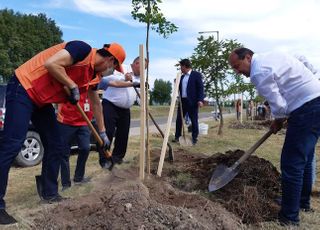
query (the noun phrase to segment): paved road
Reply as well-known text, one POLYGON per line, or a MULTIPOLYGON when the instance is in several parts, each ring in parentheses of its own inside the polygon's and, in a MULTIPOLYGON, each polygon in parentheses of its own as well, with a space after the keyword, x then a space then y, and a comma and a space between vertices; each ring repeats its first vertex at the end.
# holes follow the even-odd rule
MULTIPOLYGON (((138 135, 140 135, 140 119, 133 119, 132 121, 131 119, 130 134, 131 136, 138 135)), ((167 125, 168 117, 157 117, 155 119, 157 123, 160 127, 163 132, 165 133, 166 125, 167 125)), ((212 116, 211 112, 202 112, 204 113, 199 113, 199 123, 204 122, 208 120, 213 120, 213 116, 212 116)), ((155 132, 159 132, 158 131, 151 121, 151 119, 149 119, 150 121, 150 131, 151 133, 155 132)), ((175 125, 176 115, 174 115, 172 121, 171 128, 175 128, 175 125)), ((224 114, 224 117, 233 115, 231 114, 224 114)))
MULTIPOLYGON (((211 113, 212 112, 207 112, 203 113, 199 113, 199 120, 204 119, 214 118, 213 117, 211 113)), ((158 125, 166 124, 168 119, 168 117, 155 117, 155 119, 158 125)), ((132 120, 131 121, 131 128, 140 127, 140 119, 134 119, 132 120)), ((175 125, 176 116, 174 114, 172 121, 175 125)), ((151 119, 148 120, 150 120, 150 124, 152 123, 151 119)))

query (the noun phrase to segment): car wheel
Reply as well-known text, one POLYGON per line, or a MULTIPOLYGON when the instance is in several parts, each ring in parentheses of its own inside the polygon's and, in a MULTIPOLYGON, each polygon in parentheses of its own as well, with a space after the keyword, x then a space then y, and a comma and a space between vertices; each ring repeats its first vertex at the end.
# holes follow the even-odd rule
POLYGON ((18 155, 15 159, 16 164, 22 167, 30 167, 38 164, 42 161, 44 150, 40 137, 38 133, 33 131, 28 131, 27 134, 26 138, 24 142, 21 150, 18 155))

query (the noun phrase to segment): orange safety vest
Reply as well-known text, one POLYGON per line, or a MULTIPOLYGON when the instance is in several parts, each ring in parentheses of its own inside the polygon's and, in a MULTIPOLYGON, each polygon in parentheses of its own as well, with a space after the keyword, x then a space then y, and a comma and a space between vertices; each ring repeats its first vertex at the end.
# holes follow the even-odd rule
MULTIPOLYGON (((35 104, 40 107, 50 103, 63 103, 67 101, 67 96, 62 84, 55 79, 47 70, 44 65, 47 59, 49 58, 65 47, 66 43, 61 43, 45 50, 39 53, 15 70, 15 74, 24 88, 25 88, 28 94, 35 104)), ((101 75, 96 74, 94 77, 94 64, 96 52, 96 49, 93 48, 84 60, 78 62, 71 66, 65 68, 68 76, 78 85, 79 89, 84 87, 87 91, 89 87, 94 81, 94 84, 99 83, 101 75)))
MULTIPOLYGON (((57 120, 62 123, 65 124, 75 126, 85 126, 88 124, 87 123, 78 110, 77 107, 69 102, 67 102, 58 105, 58 111, 57 120)), ((88 95, 87 91, 82 90, 82 93, 80 90, 80 98, 79 102, 78 102, 82 109, 85 110, 85 103, 89 103, 89 111, 85 111, 85 112, 88 117, 91 121, 93 117, 92 106, 87 96, 88 95)))

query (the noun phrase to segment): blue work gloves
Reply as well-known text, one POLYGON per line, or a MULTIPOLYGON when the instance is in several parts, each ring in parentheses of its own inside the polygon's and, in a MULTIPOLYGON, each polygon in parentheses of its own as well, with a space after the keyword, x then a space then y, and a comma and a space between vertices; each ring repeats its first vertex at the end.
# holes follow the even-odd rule
POLYGON ((69 102, 74 105, 77 104, 78 100, 79 102, 80 96, 79 90, 78 86, 74 86, 76 87, 70 89, 69 102))
POLYGON ((103 147, 105 150, 109 150, 110 148, 110 141, 107 136, 105 132, 99 132, 99 135, 103 142, 103 147))

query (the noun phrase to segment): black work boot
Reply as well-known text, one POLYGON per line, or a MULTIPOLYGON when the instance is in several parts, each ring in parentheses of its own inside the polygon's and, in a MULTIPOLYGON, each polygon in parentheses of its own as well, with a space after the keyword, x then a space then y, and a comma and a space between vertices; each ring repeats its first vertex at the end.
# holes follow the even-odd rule
POLYGON ((7 213, 5 209, 0 209, 0 225, 6 225, 13 224, 17 223, 16 219, 12 217, 12 216, 7 213))

